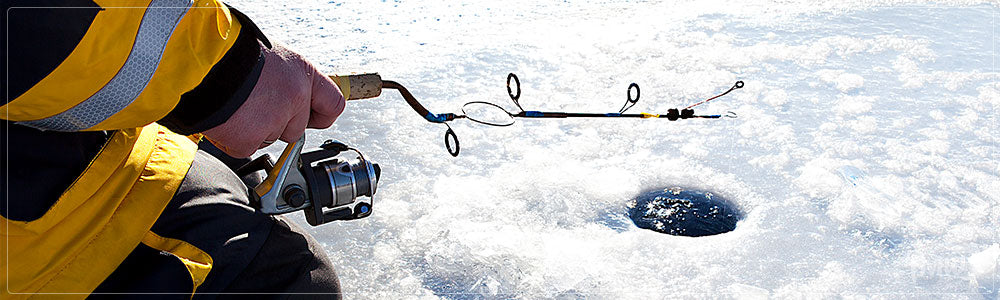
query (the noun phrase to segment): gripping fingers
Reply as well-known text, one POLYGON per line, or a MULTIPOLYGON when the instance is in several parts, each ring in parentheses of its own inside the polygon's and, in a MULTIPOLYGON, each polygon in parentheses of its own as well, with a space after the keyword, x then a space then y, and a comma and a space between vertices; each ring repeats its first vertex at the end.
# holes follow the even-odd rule
POLYGON ((304 133, 309 117, 309 112, 302 112, 294 115, 292 119, 287 123, 280 136, 280 140, 281 140, 287 143, 291 143, 298 140, 304 133))
POLYGON ((330 126, 344 110, 346 105, 344 97, 337 85, 328 77, 321 74, 313 68, 310 72, 313 72, 311 93, 310 114, 308 121, 308 127, 313 128, 325 128, 330 126))

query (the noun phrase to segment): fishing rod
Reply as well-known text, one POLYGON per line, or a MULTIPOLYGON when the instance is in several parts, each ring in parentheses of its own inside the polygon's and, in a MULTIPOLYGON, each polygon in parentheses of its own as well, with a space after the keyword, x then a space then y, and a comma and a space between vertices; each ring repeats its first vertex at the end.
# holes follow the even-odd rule
POLYGON ((447 113, 436 114, 429 111, 403 86, 397 82, 384 80, 375 72, 365 74, 339 75, 329 76, 337 83, 347 100, 367 99, 380 96, 382 90, 387 89, 397 90, 410 107, 428 122, 445 124, 448 128, 445 134, 445 145, 450 155, 458 157, 460 147, 457 136, 447 122, 459 119, 467 119, 480 124, 502 127, 514 125, 516 118, 636 118, 643 119, 662 118, 672 121, 697 118, 705 119, 736 118, 736 114, 730 111, 725 114, 696 115, 693 108, 723 96, 744 86, 744 81, 737 81, 734 85, 724 92, 681 109, 671 108, 664 114, 638 113, 625 113, 637 103, 640 97, 640 89, 637 83, 631 83, 628 88, 626 102, 617 113, 593 113, 534 111, 524 110, 519 101, 521 94, 520 79, 513 73, 508 74, 506 84, 508 95, 519 111, 513 113, 494 103, 482 101, 467 102, 462 108, 462 114, 447 113))
MULTIPOLYGON (((303 151, 305 139, 304 135, 296 141, 288 144, 276 161, 267 154, 255 158, 235 171, 242 177, 249 174, 262 171, 267 173, 264 180, 250 189, 251 204, 262 212, 268 214, 283 214, 302 210, 309 224, 315 226, 335 221, 360 219, 371 215, 381 170, 379 165, 366 159, 360 150, 334 140, 327 140, 319 148, 303 151)), ((669 109, 667 114, 625 113, 639 101, 640 91, 637 83, 629 85, 626 103, 617 113, 589 113, 534 111, 524 110, 519 101, 521 95, 520 80, 512 73, 507 76, 507 88, 509 96, 520 111, 512 113, 494 103, 479 101, 467 102, 462 108, 462 114, 445 113, 435 114, 426 109, 407 89, 397 82, 383 80, 377 73, 340 76, 330 76, 341 90, 347 100, 354 100, 378 97, 384 89, 397 90, 415 112, 429 122, 445 124, 448 128, 445 135, 445 145, 452 156, 458 156, 460 149, 457 136, 447 122, 459 119, 467 119, 482 124, 494 126, 510 126, 519 118, 665 118, 671 121, 695 118, 719 119, 724 115, 695 115, 692 108, 725 95, 732 91, 743 87, 743 82, 739 81, 727 91, 682 109, 669 109)), ((736 117, 735 113, 729 112, 725 117, 736 117)))
MULTIPOLYGON (((721 94, 680 110, 676 109, 669 109, 667 114, 651 114, 647 113, 629 114, 624 113, 638 102, 640 94, 639 86, 635 83, 630 84, 625 105, 616 113, 579 113, 532 111, 525 111, 519 103, 521 92, 519 78, 511 72, 507 79, 507 87, 510 98, 521 111, 513 114, 493 103, 478 101, 466 103, 463 107, 463 113, 470 114, 466 112, 470 106, 482 106, 491 107, 502 110, 511 118, 511 122, 483 122, 479 119, 470 117, 470 120, 492 126, 508 126, 513 124, 513 118, 640 118, 644 119, 653 118, 666 118, 674 122, 679 119, 700 118, 714 119, 723 117, 723 115, 694 115, 693 107, 722 96, 732 91, 743 87, 743 82, 739 81, 730 89, 721 94), (515 84, 516 89, 511 88, 512 80, 515 84), (632 96, 632 90, 635 90, 635 97, 632 96)), ((736 117, 735 113, 729 112, 728 117, 736 117)))

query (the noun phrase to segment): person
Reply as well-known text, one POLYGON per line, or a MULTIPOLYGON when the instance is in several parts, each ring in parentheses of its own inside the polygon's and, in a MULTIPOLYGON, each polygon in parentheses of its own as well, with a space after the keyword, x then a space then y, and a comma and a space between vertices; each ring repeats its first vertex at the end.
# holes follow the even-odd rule
POLYGON ((340 297, 340 285, 330 260, 312 237, 290 221, 260 213, 249 206, 249 188, 218 158, 244 158, 276 140, 291 142, 302 136, 306 128, 328 128, 344 110, 345 100, 335 83, 299 54, 269 40, 245 14, 214 0, 146 0, 139 8, 134 1, 111 0, 3 1, 7 17, 4 22, 5 58, 2 153, 4 157, 1 254, 4 299, 23 299, 34 295, 67 294, 84 297, 217 298, 254 293, 269 297, 310 296, 327 299, 340 297), (213 145, 225 153, 210 154, 213 145))

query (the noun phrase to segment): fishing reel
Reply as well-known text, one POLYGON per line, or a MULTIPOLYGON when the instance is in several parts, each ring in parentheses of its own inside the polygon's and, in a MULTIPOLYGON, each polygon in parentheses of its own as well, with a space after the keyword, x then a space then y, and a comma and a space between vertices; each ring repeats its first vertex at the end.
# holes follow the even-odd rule
POLYGON ((317 149, 302 153, 304 136, 297 141, 288 145, 277 160, 273 161, 266 153, 236 170, 240 176, 264 170, 268 175, 261 183, 251 189, 252 204, 261 211, 268 214, 283 214, 302 210, 309 224, 315 226, 338 220, 352 220, 366 217, 371 214, 373 201, 381 173, 380 166, 365 159, 361 152, 340 142, 328 140, 317 149))

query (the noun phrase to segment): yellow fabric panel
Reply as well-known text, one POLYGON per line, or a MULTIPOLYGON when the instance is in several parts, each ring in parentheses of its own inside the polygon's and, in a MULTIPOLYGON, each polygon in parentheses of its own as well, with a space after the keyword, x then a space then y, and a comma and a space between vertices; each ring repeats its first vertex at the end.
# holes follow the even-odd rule
POLYGON ((187 13, 175 29, 167 45, 158 67, 148 85, 132 104, 88 130, 105 130, 141 126, 160 119, 167 115, 178 103, 182 94, 195 88, 208 73, 215 64, 219 62, 238 37, 241 26, 231 15, 227 7, 216 1, 203 0, 198 2, 187 13))
POLYGON ((204 282, 212 267, 213 261, 210 255, 195 246, 181 240, 161 237, 149 230, 142 240, 142 243, 152 248, 170 253, 182 261, 192 278, 193 286, 192 294, 196 291, 200 284, 204 282))
POLYGON ((82 293, 79 298, 83 298, 101 283, 142 240, 171 198, 186 174, 198 147, 189 138, 175 134, 155 123, 142 128, 122 130, 115 134, 87 169, 47 212, 39 220, 24 222, 2 219, 0 231, 4 236, 0 241, 0 268, 9 272, 0 272, 3 293, 13 292, 22 294, 4 295, 3 299, 24 299, 35 293, 82 293))
POLYGON ((146 163, 155 139, 153 130, 137 130, 122 130, 113 136, 111 141, 98 155, 84 173, 41 218, 31 222, 25 222, 5 220, 4 224, 7 237, 3 242, 9 243, 9 248, 4 248, 0 251, 9 250, 9 255, 19 259, 3 262, 5 269, 14 271, 4 282, 12 292, 37 292, 46 282, 50 280, 69 262, 79 255, 80 250, 86 246, 88 239, 72 240, 77 236, 96 236, 105 226, 86 226, 90 224, 107 224, 115 211, 115 207, 119 205, 146 163), (136 154, 130 160, 130 154, 136 154), (66 245, 74 242, 78 245, 66 245))
MULTIPOLYGON (((136 6, 149 4, 151 0, 141 1, 97 1, 104 10, 99 13, 78 46, 55 70, 19 97, 4 105, 0 109, 8 113, 4 118, 13 121, 38 120, 58 114, 80 103, 98 91, 116 75, 131 51, 145 8, 136 6)), ((88 130, 109 130, 144 126, 165 116, 176 106, 182 94, 196 87, 212 68, 232 46, 239 34, 241 26, 225 5, 215 0, 198 0, 187 12, 172 33, 158 66, 149 83, 132 104, 88 130)))
MULTIPOLYGON (((78 104, 95 93, 115 76, 124 63, 131 51, 145 8, 141 7, 130 7, 124 8, 120 6, 146 6, 151 0, 122 3, 107 3, 110 1, 97 1, 101 7, 113 6, 98 12, 90 27, 78 45, 56 69, 23 94, 5 105, 1 109, 9 109, 9 116, 3 117, 12 121, 24 121, 42 119, 62 112, 78 104)), ((16 13, 16 8, 9 13, 16 13)))

